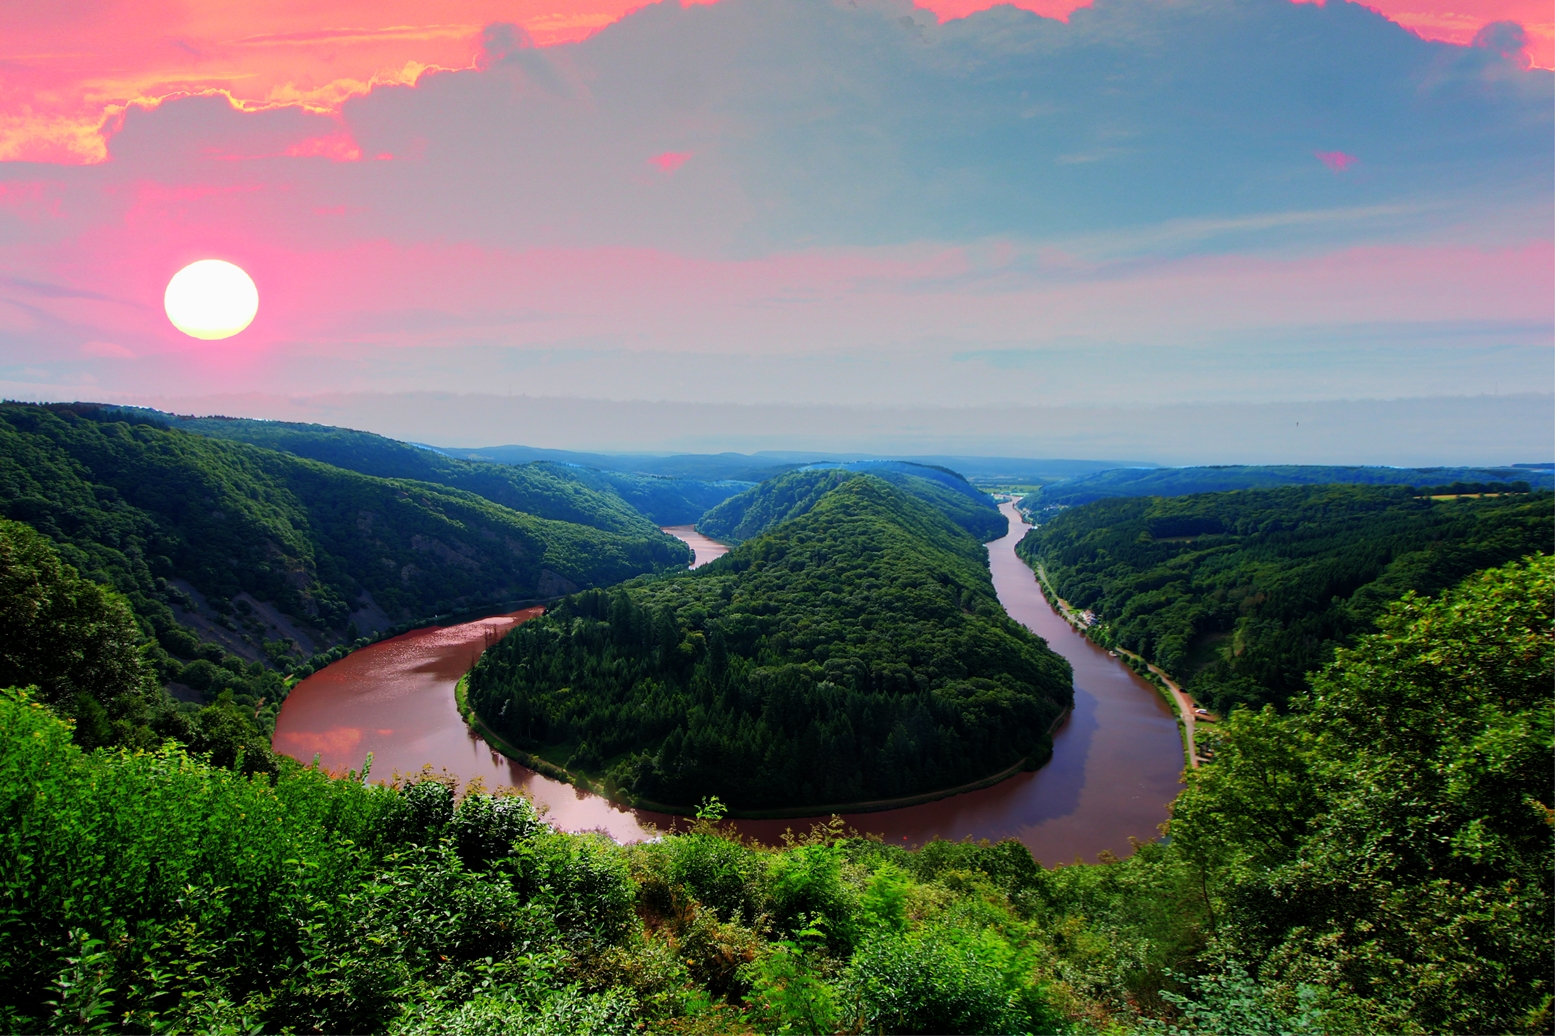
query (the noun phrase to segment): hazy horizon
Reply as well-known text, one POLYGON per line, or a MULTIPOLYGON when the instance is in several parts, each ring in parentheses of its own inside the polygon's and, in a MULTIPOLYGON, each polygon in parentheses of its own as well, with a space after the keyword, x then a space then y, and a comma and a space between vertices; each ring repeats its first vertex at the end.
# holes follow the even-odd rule
POLYGON ((1018 407, 865 408, 626 401, 435 393, 407 394, 362 393, 288 397, 245 394, 174 397, 148 396, 38 400, 59 402, 90 401, 146 406, 173 413, 257 418, 343 426, 434 446, 469 448, 515 445, 583 452, 700 453, 776 451, 853 452, 878 455, 952 455, 1131 462, 1175 466, 1200 464, 1361 464, 1409 467, 1443 465, 1497 466, 1555 460, 1555 448, 1545 430, 1555 426, 1555 396, 1534 394, 1424 399, 1298 402, 1273 404, 1194 404, 1130 408, 1018 407))
POLYGON ((571 22, 509 0, 440 0, 431 8, 330 0, 302 11, 203 9, 128 18, 38 9, 17 24, 14 92, 0 99, 0 395, 138 401, 248 397, 251 417, 300 413, 389 434, 464 444, 534 442, 580 449, 840 448, 1152 456, 1163 461, 1471 462, 1550 454, 1550 402, 1506 400, 1555 390, 1555 103, 1549 18, 1524 0, 1487 0, 1472 19, 1418 4, 1236 0, 1028 0, 1025 7, 887 0, 734 0, 697 4, 570 0, 571 22), (180 333, 163 313, 163 290, 176 270, 206 257, 235 262, 258 286, 258 317, 235 337, 203 342, 180 333), (413 416, 394 409, 445 396, 470 401, 413 416))

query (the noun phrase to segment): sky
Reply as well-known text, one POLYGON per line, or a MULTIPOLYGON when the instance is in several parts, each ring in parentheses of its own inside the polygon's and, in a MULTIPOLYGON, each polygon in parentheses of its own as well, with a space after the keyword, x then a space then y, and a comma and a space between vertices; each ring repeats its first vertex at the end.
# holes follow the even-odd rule
POLYGON ((1290 460, 1485 463, 1550 459, 1555 381, 1554 34, 1549 4, 1510 0, 1392 0, 1372 6, 1275 0, 1039 0, 1021 7, 883 0, 720 0, 712 5, 469 1, 40 4, 0 2, 0 394, 23 399, 98 399, 344 423, 451 446, 517 442, 564 448, 826 448, 931 450, 936 442, 979 453, 1093 451, 1162 462, 1290 460), (259 317, 238 337, 211 343, 184 337, 162 314, 162 290, 179 267, 205 257, 244 267, 260 288, 259 317), (1328 438, 1256 417, 1313 405, 1328 438), (1253 415, 1227 436, 1228 414, 1253 415))

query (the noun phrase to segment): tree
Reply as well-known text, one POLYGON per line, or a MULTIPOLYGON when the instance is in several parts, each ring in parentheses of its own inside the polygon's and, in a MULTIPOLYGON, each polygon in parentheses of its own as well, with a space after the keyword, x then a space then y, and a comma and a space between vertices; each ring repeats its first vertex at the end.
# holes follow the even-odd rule
POLYGON ((1542 556, 1478 574, 1433 601, 1409 593, 1352 649, 1342 649, 1285 718, 1268 711, 1232 717, 1218 761, 1193 773, 1173 812, 1172 843, 1203 867, 1226 950, 1255 966, 1262 983, 1291 999, 1303 984, 1325 988, 1329 1010, 1362 1028, 1448 1032, 1547 1032, 1555 955, 1549 762, 1555 749, 1555 560, 1542 556))
POLYGON ((73 567, 62 562, 50 543, 27 526, 0 518, 0 626, 6 633, 0 644, 0 686, 38 686, 40 699, 60 714, 76 718, 76 740, 87 747, 112 743, 147 744, 155 740, 148 726, 150 712, 161 696, 151 671, 139 653, 144 638, 123 595, 82 578, 73 567))

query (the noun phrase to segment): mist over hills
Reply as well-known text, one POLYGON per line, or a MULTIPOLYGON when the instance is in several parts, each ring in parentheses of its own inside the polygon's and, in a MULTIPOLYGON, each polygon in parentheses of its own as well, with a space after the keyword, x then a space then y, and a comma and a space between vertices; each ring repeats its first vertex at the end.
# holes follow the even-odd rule
MULTIPOLYGON (((1328 399, 1101 405, 1045 395, 1023 404, 951 405, 876 405, 582 397, 409 391, 397 392, 321 393, 305 396, 228 393, 196 396, 138 395, 132 401, 180 413, 215 413, 363 428, 404 441, 474 449, 492 443, 523 443, 533 448, 628 454, 713 454, 731 451, 806 451, 801 463, 877 456, 945 463, 952 458, 1084 458, 1105 460, 1089 470, 1128 464, 1265 464, 1484 465, 1555 460, 1549 430, 1555 426, 1555 393, 1336 400, 1328 399)), ((970 478, 979 473, 950 462, 970 478)))

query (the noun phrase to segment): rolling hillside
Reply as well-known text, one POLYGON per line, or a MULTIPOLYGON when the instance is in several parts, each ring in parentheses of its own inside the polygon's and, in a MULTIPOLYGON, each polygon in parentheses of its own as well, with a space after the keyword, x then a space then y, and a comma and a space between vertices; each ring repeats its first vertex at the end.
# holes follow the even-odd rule
POLYGON ((1432 596, 1471 573, 1549 550, 1555 539, 1555 497, 1545 492, 1467 499, 1432 500, 1400 487, 1324 485, 1159 498, 1108 499, 1069 509, 1027 534, 1016 551, 1044 572, 1057 594, 1099 618, 1091 634, 1104 643, 1133 650, 1185 680, 1185 687, 1218 709, 1271 703, 1281 707, 1306 687, 1307 677, 1371 626, 1387 605, 1411 591, 1432 596))
POLYGON ((557 594, 686 564, 688 550, 633 513, 622 513, 629 531, 609 531, 520 513, 463 490, 418 481, 373 477, 260 447, 196 435, 97 408, 0 405, 0 513, 43 532, 84 576, 124 592, 147 631, 175 658, 195 659, 204 641, 248 659, 275 661, 287 653, 304 654, 392 624, 448 611, 557 594))

